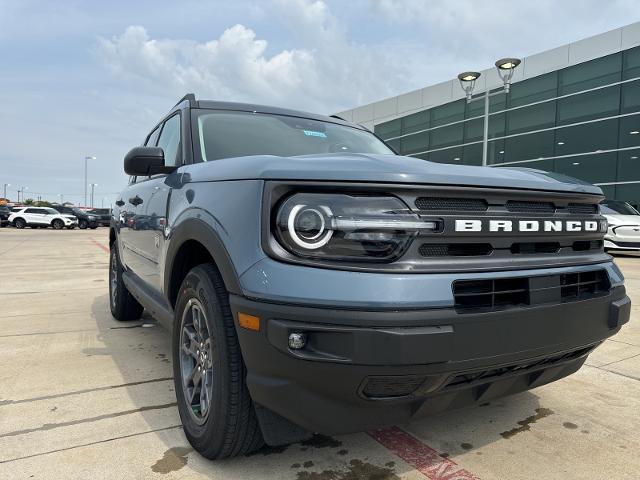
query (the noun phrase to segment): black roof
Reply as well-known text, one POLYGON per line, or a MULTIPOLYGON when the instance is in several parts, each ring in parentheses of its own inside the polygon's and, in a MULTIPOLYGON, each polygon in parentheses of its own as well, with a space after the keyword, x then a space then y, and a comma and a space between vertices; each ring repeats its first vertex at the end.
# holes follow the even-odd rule
POLYGON ((255 104, 205 100, 197 100, 194 94, 187 94, 176 104, 174 108, 181 106, 183 102, 188 102, 190 108, 197 108, 223 110, 263 113, 278 115, 283 115, 304 118, 326 122, 346 125, 365 130, 365 127, 347 121, 337 116, 328 116, 290 109, 255 104))

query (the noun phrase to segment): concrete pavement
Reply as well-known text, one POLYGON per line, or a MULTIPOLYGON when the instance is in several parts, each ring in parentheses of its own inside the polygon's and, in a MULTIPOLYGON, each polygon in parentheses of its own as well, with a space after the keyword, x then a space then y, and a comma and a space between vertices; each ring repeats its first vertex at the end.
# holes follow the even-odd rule
POLYGON ((627 279, 627 288, 634 302, 631 322, 590 356, 584 369, 565 380, 482 406, 446 413, 374 435, 363 433, 333 438, 316 437, 311 441, 282 448, 266 449, 251 456, 218 462, 207 461, 191 450, 182 432, 175 404, 168 334, 149 317, 130 323, 118 323, 109 314, 107 276, 107 230, 69 231, 1 229, 0 234, 0 478, 61 478, 68 479, 155 478, 285 479, 318 480, 468 478, 497 479, 636 479, 640 477, 640 338, 640 255, 616 256, 627 279))

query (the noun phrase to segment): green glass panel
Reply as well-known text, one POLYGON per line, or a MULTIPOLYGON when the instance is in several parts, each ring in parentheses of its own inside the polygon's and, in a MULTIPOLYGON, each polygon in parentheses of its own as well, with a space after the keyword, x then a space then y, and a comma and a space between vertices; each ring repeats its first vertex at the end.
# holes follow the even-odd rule
POLYGON ((592 123, 563 128, 556 130, 555 156, 580 153, 594 152, 598 150, 607 150, 617 148, 618 138, 618 119, 611 119, 592 123))
POLYGON ((419 112, 403 117, 401 122, 402 126, 402 134, 410 133, 422 130, 429 128, 430 124, 430 110, 425 110, 420 112, 419 112))
POLYGON ((428 160, 440 163, 445 163, 462 164, 462 147, 455 147, 453 148, 449 148, 433 152, 429 152, 428 156, 428 160))
POLYGON ((637 209, 640 205, 640 183, 635 184, 620 184, 616 186, 616 194, 615 199, 625 201, 629 203, 637 209))
POLYGON ((620 118, 619 141, 619 148, 631 147, 640 145, 640 115, 634 115, 620 118))
POLYGON ((396 119, 391 121, 378 124, 374 126, 374 133, 384 140, 393 137, 401 135, 401 119, 396 119))
POLYGON ((493 114, 489 116, 489 121, 488 136, 491 140, 491 138, 500 137, 505 135, 506 113, 500 113, 498 114, 493 114))
POLYGON ((615 196, 616 190, 615 185, 608 185, 606 186, 600 186, 601 190, 602 189, 603 193, 607 199, 614 199, 617 197, 615 196))
POLYGON ((507 130, 507 136, 516 133, 521 133, 533 130, 554 127, 556 118, 556 106, 555 101, 551 101, 530 106, 514 110, 508 111, 506 120, 507 130))
POLYGON ((542 170, 547 171, 553 171, 554 161, 550 159, 545 159, 547 160, 542 160, 513 165, 506 165, 497 167, 495 168, 508 167, 523 167, 542 170))
POLYGON ((618 152, 618 164, 616 181, 640 181, 640 147, 639 149, 618 152))
POLYGON ((484 118, 478 118, 480 119, 469 120, 464 123, 464 142, 481 141, 483 138, 484 118))
POLYGON ((462 163, 466 165, 482 165, 482 143, 479 144, 467 145, 463 147, 462 163))
POLYGON ((419 152, 423 152, 429 149, 429 132, 422 132, 420 133, 412 134, 401 138, 401 150, 403 155, 411 154, 419 152))
POLYGON ((560 70, 559 81, 559 95, 563 95, 617 82, 621 80, 622 60, 622 53, 616 53, 560 70))
POLYGON ((640 46, 628 50, 623 53, 623 79, 627 79, 640 77, 640 46))
POLYGON ((489 141, 488 144, 488 164, 501 163, 505 161, 505 142, 504 138, 499 140, 489 141))
POLYGON ((554 131, 546 131, 533 134, 520 135, 505 139, 504 161, 508 162, 535 159, 542 157, 549 157, 553 156, 554 131))
POLYGON ((558 124, 561 125, 575 123, 588 120, 616 115, 619 113, 620 101, 620 85, 613 86, 560 99, 558 99, 558 124))
POLYGON ((520 106, 547 99, 553 98, 557 96, 557 72, 553 72, 535 77, 515 83, 511 87, 508 97, 509 107, 513 107, 520 106))
POLYGON ((466 100, 462 98, 461 100, 442 105, 431 109, 431 127, 436 126, 443 125, 464 119, 466 100))
POLYGON ((463 143, 463 133, 464 127, 463 123, 458 123, 450 126, 438 128, 430 131, 431 139, 430 148, 432 149, 455 145, 463 143))
POLYGON ((640 80, 634 80, 636 81, 629 82, 622 85, 621 109, 620 114, 629 113, 633 112, 640 111, 640 80))
POLYGON ((386 143, 398 153, 402 155, 403 153, 401 150, 401 140, 399 139, 394 139, 392 140, 386 140, 386 143))
POLYGON ((590 155, 577 156, 555 160, 555 171, 576 178, 592 183, 614 182, 616 178, 616 160, 617 156, 615 152, 605 153, 590 155))

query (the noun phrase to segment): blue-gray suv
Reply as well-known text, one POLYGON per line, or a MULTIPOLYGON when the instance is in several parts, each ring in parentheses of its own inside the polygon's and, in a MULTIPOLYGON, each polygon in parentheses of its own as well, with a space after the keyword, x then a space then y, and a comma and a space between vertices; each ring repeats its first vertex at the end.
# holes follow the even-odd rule
POLYGON ((130 180, 113 209, 110 231, 110 307, 117 320, 140 319, 143 308, 171 330, 176 396, 185 434, 196 449, 210 459, 247 454, 265 444, 280 445, 306 439, 314 433, 341 434, 406 422, 427 414, 483 402, 546 384, 577 371, 591 352, 629 320, 630 307, 621 272, 602 248, 607 225, 600 211, 601 189, 568 177, 531 169, 459 166, 400 156, 364 127, 337 118, 257 105, 196 100, 193 94, 184 97, 123 160, 130 180))

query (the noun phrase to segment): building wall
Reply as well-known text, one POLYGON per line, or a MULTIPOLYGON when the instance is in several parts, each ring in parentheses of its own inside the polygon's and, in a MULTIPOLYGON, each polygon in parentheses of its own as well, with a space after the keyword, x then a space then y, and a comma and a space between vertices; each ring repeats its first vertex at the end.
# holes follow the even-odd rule
MULTIPOLYGON (((536 168, 577 177, 601 186, 608 197, 629 201, 637 206, 640 201, 640 22, 626 27, 526 58, 515 72, 510 94, 500 93, 491 97, 489 120, 488 164, 495 167, 514 166, 536 168)), ((400 153, 437 162, 480 165, 482 157, 483 103, 481 99, 467 104, 457 79, 344 112, 338 115, 370 127, 400 153)), ((493 90, 502 85, 494 68, 484 72, 476 84, 475 92, 483 92, 487 85, 493 90)))

